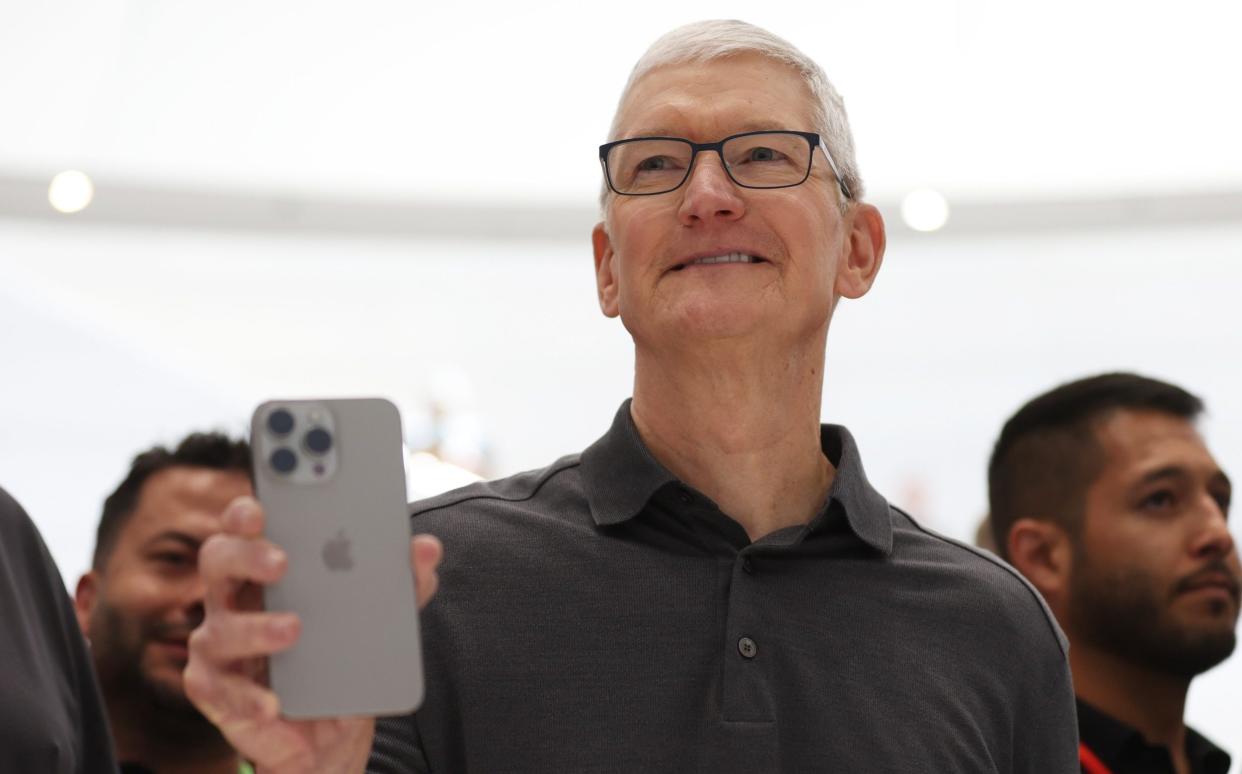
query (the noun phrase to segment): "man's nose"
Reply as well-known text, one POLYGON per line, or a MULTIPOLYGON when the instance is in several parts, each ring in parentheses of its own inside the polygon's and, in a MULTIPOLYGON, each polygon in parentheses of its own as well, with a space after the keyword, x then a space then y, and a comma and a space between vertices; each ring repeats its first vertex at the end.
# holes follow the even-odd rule
POLYGON ((1198 557, 1209 558, 1229 555, 1235 548, 1235 541, 1229 529, 1226 510, 1211 495, 1205 495, 1201 516, 1202 521, 1192 546, 1192 553, 1198 557))
POLYGON ((738 187, 728 175, 718 154, 709 152, 700 154, 696 157, 688 180, 682 185, 682 201, 678 211, 678 217, 683 226, 691 226, 701 223, 737 220, 745 214, 745 204, 738 187))
POLYGON ((205 613, 205 604, 206 584, 201 573, 195 573, 192 580, 187 581, 182 602, 188 620, 191 627, 197 627, 203 620, 205 613))

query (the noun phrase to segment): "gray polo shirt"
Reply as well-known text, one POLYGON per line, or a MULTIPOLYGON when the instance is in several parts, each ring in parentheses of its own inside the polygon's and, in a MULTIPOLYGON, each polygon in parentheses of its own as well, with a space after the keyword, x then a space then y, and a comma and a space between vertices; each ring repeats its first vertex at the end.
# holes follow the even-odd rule
POLYGON ((460 489, 413 505, 412 529, 439 535, 446 548, 439 592, 423 612, 427 694, 416 715, 380 720, 370 766, 373 772, 821 772, 1021 772, 1052 774, 1078 772, 1075 710, 1064 638, 1038 594, 1009 567, 992 556, 925 530, 870 487, 850 433, 840 426, 823 426, 822 449, 838 470, 823 510, 808 525, 783 529, 755 542, 708 498, 677 480, 645 449, 625 403, 607 434, 581 454, 565 457, 547 468, 460 489))

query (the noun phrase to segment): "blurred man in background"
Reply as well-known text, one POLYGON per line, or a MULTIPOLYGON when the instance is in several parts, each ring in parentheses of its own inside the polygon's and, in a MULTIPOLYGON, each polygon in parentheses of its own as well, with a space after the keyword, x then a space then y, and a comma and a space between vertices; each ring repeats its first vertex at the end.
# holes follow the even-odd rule
POLYGON ((1202 400, 1174 385, 1131 374, 1105 374, 1063 385, 1030 401, 1006 423, 995 446, 989 469, 989 493, 995 541, 1002 554, 1041 591, 1071 641, 1070 659, 1078 704, 1082 769, 1088 774, 1223 774, 1230 767, 1230 756, 1184 725, 1183 710, 1191 679, 1225 660, 1235 648, 1242 566, 1227 524, 1232 485, 1207 448, 1194 423, 1203 410, 1202 400))
POLYGON ((189 633, 203 618, 204 586, 198 570, 198 547, 220 528, 220 514, 235 497, 252 494, 249 445, 218 434, 192 433, 172 451, 158 446, 136 456, 126 477, 105 502, 98 529, 91 570, 79 579, 74 603, 80 625, 88 637, 112 727, 116 752, 123 772, 234 774, 248 769, 218 731, 186 698, 182 682, 189 633))

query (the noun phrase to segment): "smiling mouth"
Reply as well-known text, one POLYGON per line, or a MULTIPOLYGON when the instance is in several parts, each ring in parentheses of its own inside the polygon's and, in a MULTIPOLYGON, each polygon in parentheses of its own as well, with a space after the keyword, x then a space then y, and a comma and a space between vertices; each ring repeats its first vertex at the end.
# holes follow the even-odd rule
POLYGON ((671 270, 680 271, 691 266, 730 264, 748 264, 767 263, 768 261, 761 257, 738 252, 733 252, 724 254, 699 258, 675 265, 671 270))

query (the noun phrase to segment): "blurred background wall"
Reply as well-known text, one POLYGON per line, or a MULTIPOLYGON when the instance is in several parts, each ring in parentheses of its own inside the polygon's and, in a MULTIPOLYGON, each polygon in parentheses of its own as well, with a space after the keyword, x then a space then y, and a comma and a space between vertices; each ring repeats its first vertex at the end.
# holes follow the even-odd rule
MULTIPOLYGON (((852 427, 877 486, 936 530, 968 540, 986 508, 984 465, 1001 423, 1022 401, 1059 382, 1108 369, 1130 369, 1180 383, 1207 399, 1206 438, 1226 469, 1242 477, 1242 311, 1242 112, 1238 102, 1242 6, 1226 2, 1158 3, 898 0, 846 4, 635 2, 603 8, 587 4, 223 3, 133 0, 25 4, 0 1, 0 482, 31 510, 70 583, 86 568, 100 504, 138 450, 207 427, 242 433, 253 405, 272 396, 385 394, 403 406, 411 448, 431 447, 486 475, 507 475, 582 448, 601 433, 630 389, 632 356, 625 330, 596 309, 589 239, 599 182, 597 154, 629 67, 659 32, 707 16, 744 18, 785 36, 823 64, 849 106, 863 174, 890 227, 889 258, 872 294, 841 306, 830 338, 824 418, 852 427)), ((1188 721, 1239 754, 1242 730, 1232 698, 1242 686, 1242 656, 1194 683, 1188 721)))

